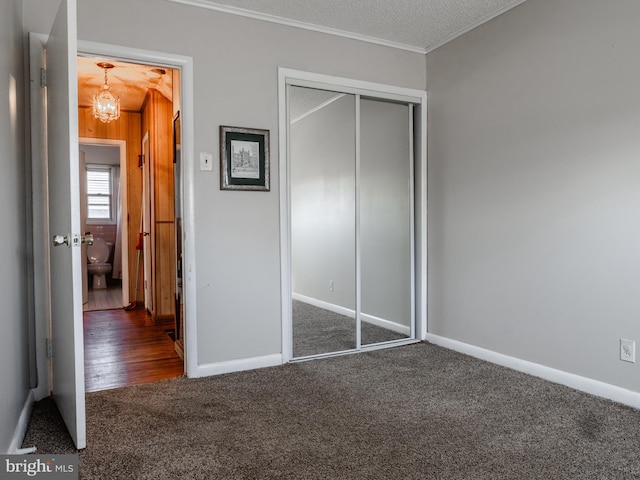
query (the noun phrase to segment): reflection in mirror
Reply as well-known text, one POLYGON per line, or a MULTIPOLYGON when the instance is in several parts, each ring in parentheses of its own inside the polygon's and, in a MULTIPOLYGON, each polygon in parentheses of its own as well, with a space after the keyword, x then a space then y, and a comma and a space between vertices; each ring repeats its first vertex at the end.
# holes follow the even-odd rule
POLYGON ((290 157, 291 283, 292 287, 293 353, 294 358, 356 349, 355 299, 356 295, 355 228, 355 97, 351 95, 294 86, 289 86, 288 91, 290 157))
POLYGON ((360 106, 361 120, 360 126, 361 148, 359 175, 360 200, 359 205, 361 276, 361 344, 366 345, 411 337, 412 313, 412 237, 411 143, 408 105, 361 98, 360 106))

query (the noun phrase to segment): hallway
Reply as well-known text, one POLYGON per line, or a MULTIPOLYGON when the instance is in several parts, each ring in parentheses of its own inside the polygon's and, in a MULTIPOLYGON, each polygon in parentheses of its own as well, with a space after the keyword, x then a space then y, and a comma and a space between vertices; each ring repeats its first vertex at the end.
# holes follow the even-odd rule
POLYGON ((152 382, 182 376, 184 371, 182 358, 175 352, 174 343, 170 335, 173 328, 173 321, 167 321, 154 323, 144 309, 129 311, 118 309, 101 311, 85 312, 83 316, 84 324, 85 392, 90 392, 152 382))

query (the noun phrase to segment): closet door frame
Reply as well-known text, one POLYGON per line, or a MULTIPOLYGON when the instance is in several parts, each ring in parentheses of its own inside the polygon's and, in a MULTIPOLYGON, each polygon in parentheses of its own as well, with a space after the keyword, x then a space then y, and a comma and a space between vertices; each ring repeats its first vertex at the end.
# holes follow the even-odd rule
MULTIPOLYGON (((406 103, 416 114, 410 123, 415 127, 410 132, 413 142, 413 173, 414 183, 413 206, 413 241, 412 256, 414 268, 412 272, 413 282, 412 303, 413 319, 411 338, 382 344, 360 345, 360 290, 359 279, 356 288, 357 349, 353 352, 377 349, 425 340, 427 332, 427 223, 426 219, 427 205, 426 91, 288 69, 279 68, 279 146, 280 210, 282 347, 283 363, 293 360, 292 322, 291 257, 290 151, 290 122, 287 90, 289 86, 314 88, 356 95, 356 170, 359 165, 360 146, 359 103, 360 97, 406 103)), ((358 212, 356 203, 356 241, 358 241, 359 229, 358 212)), ((357 248, 356 267, 359 273, 359 253, 357 248)), ((313 357, 328 356, 345 353, 336 352, 313 357)), ((356 185, 356 202, 358 202, 358 193, 356 185)))

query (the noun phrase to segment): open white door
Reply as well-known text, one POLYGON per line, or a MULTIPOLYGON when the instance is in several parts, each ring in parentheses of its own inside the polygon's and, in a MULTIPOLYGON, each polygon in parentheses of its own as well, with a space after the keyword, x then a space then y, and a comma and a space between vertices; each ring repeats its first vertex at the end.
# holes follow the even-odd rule
POLYGON ((52 237, 50 257, 51 267, 51 312, 52 318, 53 368, 52 391, 56 403, 78 450, 86 447, 82 306, 81 245, 79 181, 79 153, 77 111, 77 75, 76 68, 77 46, 76 0, 62 0, 57 16, 49 36, 46 48, 47 82, 47 119, 49 214, 49 226, 52 237))

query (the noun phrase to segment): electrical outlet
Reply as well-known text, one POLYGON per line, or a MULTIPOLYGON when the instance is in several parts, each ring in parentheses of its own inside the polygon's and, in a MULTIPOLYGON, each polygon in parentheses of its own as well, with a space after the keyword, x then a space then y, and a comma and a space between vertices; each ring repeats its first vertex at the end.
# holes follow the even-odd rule
POLYGON ((620 360, 628 362, 635 363, 635 340, 620 339, 620 360))
POLYGON ((329 283, 329 291, 332 292, 334 291, 334 282, 332 279, 329 283))

